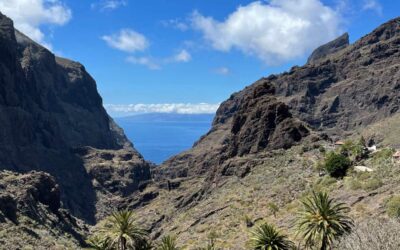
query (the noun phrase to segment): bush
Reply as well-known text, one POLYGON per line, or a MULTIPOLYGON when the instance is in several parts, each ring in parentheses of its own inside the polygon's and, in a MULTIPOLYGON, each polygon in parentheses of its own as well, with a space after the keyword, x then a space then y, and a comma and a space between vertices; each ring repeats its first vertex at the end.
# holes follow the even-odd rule
POLYGON ((269 204, 268 202, 268 207, 270 212, 272 213, 275 218, 276 216, 276 214, 279 210, 279 208, 275 203, 271 202, 269 204))
POLYGON ((390 198, 386 205, 386 210, 387 214, 391 217, 399 218, 400 216, 400 196, 392 196, 394 197, 390 198))
POLYGON ((337 181, 336 179, 329 176, 325 176, 321 178, 318 178, 316 182, 312 185, 312 189, 316 191, 322 191, 326 192, 330 191, 334 188, 337 181))
POLYGON ((395 150, 391 148, 385 148, 379 151, 374 154, 372 159, 372 163, 376 165, 380 165, 384 164, 387 161, 391 161, 392 159, 393 153, 394 155, 395 150))
POLYGON ((362 188, 362 185, 360 181, 352 177, 345 177, 344 179, 344 183, 345 187, 351 190, 357 190, 362 188))
POLYGON ((400 224, 397 220, 371 219, 370 220, 362 222, 356 225, 356 227, 350 235, 346 236, 341 240, 336 249, 345 250, 349 250, 390 249, 400 249, 400 224))
POLYGON ((339 152, 343 155, 350 157, 354 160, 361 161, 359 160, 365 159, 368 155, 368 150, 366 150, 365 145, 365 140, 363 139, 359 139, 361 140, 357 143, 354 142, 350 140, 345 141, 344 145, 341 146, 339 152))
POLYGON ((245 215, 243 218, 244 221, 247 227, 252 227, 254 225, 253 221, 249 215, 245 215))
POLYGON ((364 183, 362 183, 362 188, 367 191, 372 191, 382 186, 383 184, 381 180, 376 178, 373 178, 368 180, 364 183))
POLYGON ((330 175, 331 176, 335 178, 340 178, 345 176, 347 171, 351 164, 351 162, 348 157, 333 152, 329 154, 328 155, 325 160, 325 169, 330 175))

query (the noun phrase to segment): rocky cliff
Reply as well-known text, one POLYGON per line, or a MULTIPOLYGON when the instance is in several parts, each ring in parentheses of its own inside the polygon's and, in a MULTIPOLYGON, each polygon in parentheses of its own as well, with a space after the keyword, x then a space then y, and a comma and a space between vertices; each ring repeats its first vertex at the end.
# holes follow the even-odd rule
POLYGON ((99 193, 113 194, 114 190, 110 182, 118 182, 119 175, 131 175, 136 177, 116 185, 122 185, 129 183, 131 192, 137 190, 140 182, 147 181, 150 177, 149 166, 126 138, 123 132, 107 114, 102 105, 102 100, 96 89, 96 83, 81 64, 56 56, 21 33, 14 29, 12 20, 0 14, 0 138, 0 168, 20 172, 35 170, 43 171, 52 175, 60 185, 60 194, 64 207, 68 208, 73 214, 90 222, 94 223, 98 204, 102 202, 98 197, 99 193), (117 150, 131 156, 123 160, 126 172, 118 171, 118 163, 114 164, 112 168, 103 169, 101 163, 96 169, 92 166, 97 159, 88 160, 83 153, 85 147, 90 147, 94 150, 117 150), (106 186, 103 181, 97 181, 101 178, 111 178, 106 186), (102 172, 116 172, 100 177, 102 172))
POLYGON ((239 92, 234 94, 219 107, 211 130, 196 143, 192 149, 168 160, 161 166, 159 178, 183 177, 215 172, 215 167, 221 168, 227 160, 231 158, 278 148, 289 148, 310 134, 316 137, 326 137, 326 134, 337 138, 397 113, 400 107, 400 19, 393 19, 351 45, 348 44, 348 34, 343 35, 337 39, 317 49, 313 52, 306 65, 300 67, 295 66, 288 72, 263 78, 239 92))
POLYGON ((35 247, 34 249, 77 249, 84 241, 83 234, 87 229, 83 222, 75 218, 66 210, 61 207, 60 193, 60 189, 54 178, 47 173, 34 171, 21 174, 14 172, 2 170, 0 174, 0 249, 25 249, 30 246, 35 247))

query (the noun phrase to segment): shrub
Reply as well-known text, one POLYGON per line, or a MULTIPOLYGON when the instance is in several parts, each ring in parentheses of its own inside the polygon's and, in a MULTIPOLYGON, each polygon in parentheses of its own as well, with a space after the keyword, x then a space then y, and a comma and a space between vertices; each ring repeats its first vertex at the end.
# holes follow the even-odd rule
POLYGON ((250 241, 251 249, 258 250, 270 249, 281 250, 288 250, 294 248, 294 243, 288 240, 287 236, 283 234, 279 231, 272 225, 264 223, 251 232, 251 237, 250 241))
POLYGON ((378 249, 400 249, 400 224, 398 221, 394 220, 370 219, 372 220, 365 221, 357 225, 356 226, 354 231, 349 235, 343 238, 335 249, 348 250, 355 250, 378 249))
POLYGON ((372 162, 376 165, 380 165, 384 163, 388 160, 392 160, 392 157, 394 153, 394 149, 390 148, 385 148, 377 152, 373 155, 372 162))
POLYGON ((304 241, 306 247, 314 247, 323 250, 332 249, 333 244, 339 238, 350 233, 353 226, 353 222, 351 218, 346 215, 350 209, 345 203, 338 202, 331 198, 330 198, 328 194, 323 192, 313 192, 312 195, 302 200, 303 209, 299 211, 296 222, 297 228, 297 236, 301 235, 304 241))
POLYGON ((161 240, 161 242, 158 247, 157 250, 178 250, 181 248, 178 248, 176 242, 176 238, 171 236, 164 236, 161 240))
POLYGON ((364 183, 362 183, 362 188, 367 191, 372 191, 382 186, 383 184, 381 180, 376 178, 373 178, 368 180, 364 183))
POLYGON ((313 184, 312 189, 316 191, 322 191, 326 192, 332 190, 337 181, 336 179, 329 176, 325 176, 322 178, 318 178, 316 182, 313 184))
POLYGON ((345 177, 344 179, 344 183, 345 187, 351 190, 355 190, 363 188, 362 187, 362 183, 358 180, 352 177, 345 177))
POLYGON ((361 140, 357 143, 354 142, 350 140, 345 141, 344 146, 343 144, 340 148, 340 153, 344 155, 350 157, 351 155, 351 158, 358 161, 367 157, 368 155, 368 150, 366 150, 365 145, 365 140, 363 139, 359 139, 361 140))
POLYGON ((348 158, 348 157, 333 152, 329 154, 328 155, 325 160, 325 169, 330 175, 331 176, 336 178, 340 178, 345 176, 347 171, 351 164, 351 162, 348 158))
POLYGON ((245 215, 244 218, 243 217, 245 223, 247 227, 252 227, 254 225, 253 221, 249 215, 245 215))
POLYGON ((272 213, 274 217, 276 217, 276 213, 280 210, 279 209, 278 207, 275 203, 272 202, 268 203, 268 207, 270 212, 272 213))
POLYGON ((386 210, 387 214, 391 217, 399 218, 400 216, 400 196, 393 196, 393 197, 389 199, 386 205, 386 210))

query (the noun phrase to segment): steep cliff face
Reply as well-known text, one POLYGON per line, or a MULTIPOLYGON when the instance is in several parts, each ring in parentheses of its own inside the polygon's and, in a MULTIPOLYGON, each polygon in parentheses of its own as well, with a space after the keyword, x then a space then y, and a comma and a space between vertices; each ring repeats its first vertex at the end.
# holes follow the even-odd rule
MULTIPOLYGON (((82 65, 76 62, 54 56, 51 52, 37 44, 21 33, 15 30, 10 19, 0 14, 0 82, 0 160, 1 168, 21 172, 33 170, 40 170, 52 174, 60 184, 61 195, 64 205, 76 215, 93 223, 96 212, 96 190, 93 186, 93 171, 89 169, 79 149, 83 147, 91 147, 95 149, 120 150, 130 153, 135 160, 135 167, 129 168, 130 173, 142 177, 136 179, 137 184, 150 178, 148 174, 136 174, 149 172, 149 166, 126 138, 123 132, 107 114, 102 105, 102 100, 97 91, 95 82, 82 65)), ((110 187, 102 186, 106 191, 110 187)), ((114 169, 109 171, 118 171, 114 169)))

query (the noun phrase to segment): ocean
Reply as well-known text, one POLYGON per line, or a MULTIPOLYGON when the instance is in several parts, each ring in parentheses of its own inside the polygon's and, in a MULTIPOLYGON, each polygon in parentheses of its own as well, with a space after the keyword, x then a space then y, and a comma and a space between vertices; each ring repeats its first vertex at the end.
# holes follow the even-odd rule
POLYGON ((146 160, 159 164, 171 157, 192 147, 193 143, 197 141, 200 137, 208 132, 211 126, 215 114, 164 114, 152 113, 150 114, 143 114, 125 117, 114 118, 118 125, 124 129, 126 135, 133 143, 136 149, 143 155, 146 160))

